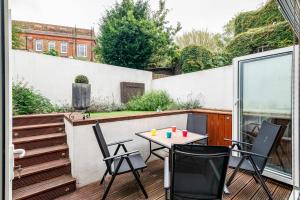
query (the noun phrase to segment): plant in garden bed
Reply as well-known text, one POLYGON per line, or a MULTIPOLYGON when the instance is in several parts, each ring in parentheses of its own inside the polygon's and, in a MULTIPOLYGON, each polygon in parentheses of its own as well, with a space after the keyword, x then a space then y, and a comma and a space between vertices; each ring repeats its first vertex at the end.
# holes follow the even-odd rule
POLYGON ((137 111, 155 111, 159 109, 160 110, 166 110, 171 103, 173 103, 173 101, 167 92, 163 91, 149 91, 151 92, 146 92, 144 95, 135 97, 127 103, 127 108, 128 110, 137 111))
POLYGON ((16 115, 34 114, 41 113, 50 113, 55 111, 56 110, 56 106, 52 105, 50 101, 50 100, 43 96, 32 88, 27 86, 28 85, 24 83, 20 81, 12 84, 12 94, 13 110, 13 114, 16 115))
POLYGON ((201 108, 203 103, 203 98, 202 94, 198 95, 195 97, 191 94, 189 94, 186 101, 184 101, 177 99, 176 103, 175 101, 171 104, 169 105, 168 110, 187 110, 201 108))
POLYGON ((122 111, 126 110, 126 106, 122 104, 118 104, 113 101, 112 102, 108 99, 103 99, 97 98, 99 99, 92 99, 90 107, 89 106, 88 111, 92 113, 103 112, 107 112, 122 111))

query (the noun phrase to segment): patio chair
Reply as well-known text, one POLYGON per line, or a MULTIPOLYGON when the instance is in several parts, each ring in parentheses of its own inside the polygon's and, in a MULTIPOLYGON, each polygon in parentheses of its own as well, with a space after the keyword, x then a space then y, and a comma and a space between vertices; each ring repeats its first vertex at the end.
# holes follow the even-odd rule
POLYGON ((251 173, 253 176, 256 182, 260 183, 270 199, 272 199, 272 196, 263 179, 262 174, 266 165, 268 159, 271 153, 273 148, 276 146, 279 141, 281 126, 265 121, 263 121, 259 132, 255 139, 253 144, 226 139, 224 139, 233 142, 232 148, 232 152, 233 151, 240 153, 241 157, 234 156, 230 156, 229 167, 235 168, 232 174, 227 183, 227 186, 229 186, 237 173, 239 169, 241 169, 251 173), (246 151, 242 150, 242 146, 250 146, 252 151, 246 151), (236 145, 238 149, 233 149, 236 145))
MULTIPOLYGON (((197 133, 201 135, 207 135, 207 115, 203 114, 197 114, 189 113, 187 119, 187 130, 190 132, 197 133)), ((200 145, 201 144, 207 145, 207 140, 208 139, 199 141, 200 145)))
POLYGON ((94 132, 101 151, 104 159, 103 160, 105 163, 107 168, 101 180, 101 184, 103 183, 108 172, 112 177, 103 195, 102 199, 104 200, 106 197, 114 181, 116 176, 122 174, 132 172, 135 178, 145 197, 148 198, 147 192, 145 190, 140 180, 138 170, 141 170, 147 167, 141 155, 138 151, 134 151, 128 152, 126 147, 124 143, 132 141, 131 139, 112 143, 111 144, 107 144, 103 136, 99 123, 97 122, 93 127, 94 132), (111 146, 117 146, 117 147, 113 155, 111 157, 108 147, 111 146), (117 154, 121 147, 122 147, 125 153, 117 154))
POLYGON ((195 144, 193 145, 173 145, 171 152, 171 164, 169 164, 169 158, 165 158, 164 175, 164 181, 165 195, 166 199, 176 200, 187 199, 206 199, 204 200, 212 199, 216 200, 217 199, 221 200, 223 193, 228 165, 230 154, 230 148, 218 146, 204 146, 195 144))

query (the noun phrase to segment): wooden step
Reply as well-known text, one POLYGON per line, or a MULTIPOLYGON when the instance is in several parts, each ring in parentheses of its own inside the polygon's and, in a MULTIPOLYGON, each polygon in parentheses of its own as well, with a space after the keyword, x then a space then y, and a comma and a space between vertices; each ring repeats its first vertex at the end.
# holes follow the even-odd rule
POLYGON ((16 149, 19 148, 26 149, 24 150, 29 150, 33 149, 38 148, 53 146, 57 145, 66 144, 66 134, 64 133, 53 133, 51 134, 41 135, 25 137, 21 138, 14 138, 13 140, 13 144, 14 144, 16 149))
POLYGON ((60 159, 62 160, 57 160, 40 164, 27 167, 23 168, 22 172, 21 170, 20 178, 17 169, 15 171, 15 175, 13 183, 13 189, 16 189, 27 186, 57 177, 63 175, 72 173, 71 172, 71 164, 69 160, 70 159, 60 159))
POLYGON ((68 153, 68 147, 67 143, 62 145, 53 146, 41 148, 31 150, 27 150, 26 153, 25 157, 21 158, 15 157, 15 166, 19 166, 22 168, 31 166, 47 162, 68 158, 69 154, 68 153))
POLYGON ((62 122, 60 123, 51 123, 34 125, 30 125, 13 127, 13 137, 16 138, 26 137, 33 136, 49 134, 56 133, 64 132, 64 123, 62 122))
POLYGON ((59 113, 55 113, 53 114, 42 114, 32 115, 14 116, 13 119, 13 127, 20 126, 33 125, 49 123, 60 123, 64 121, 64 114, 59 113))
POLYGON ((51 200, 58 197, 69 193, 75 191, 76 187, 76 180, 69 175, 63 175, 58 177, 44 181, 24 187, 18 189, 13 191, 13 200, 28 200, 26 199, 35 200, 51 200))

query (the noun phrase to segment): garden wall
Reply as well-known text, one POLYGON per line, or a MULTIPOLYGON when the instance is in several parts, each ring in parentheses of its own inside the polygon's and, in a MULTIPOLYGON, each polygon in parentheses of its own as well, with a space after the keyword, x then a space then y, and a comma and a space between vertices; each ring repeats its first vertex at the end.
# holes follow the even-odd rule
POLYGON ((114 100, 116 103, 120 103, 120 82, 135 82, 144 83, 146 91, 151 88, 152 74, 151 72, 120 67, 71 59, 51 56, 24 51, 14 50, 12 52, 12 72, 14 81, 19 81, 23 80, 43 95, 50 99, 52 102, 60 105, 65 104, 71 104, 72 92, 72 84, 76 75, 83 74, 89 78, 91 85, 92 98, 98 99, 109 99, 110 101, 114 100))
MULTIPOLYGON (((65 119, 66 130, 70 157, 72 164, 72 175, 77 181, 77 185, 80 187, 100 180, 104 173, 106 168, 101 152, 96 140, 92 127, 95 122, 85 125, 74 125, 69 120, 65 119)), ((174 114, 174 115, 150 117, 149 118, 133 119, 121 121, 100 122, 102 131, 107 143, 119 141, 131 138, 135 140, 126 144, 128 151, 139 150, 145 160, 149 154, 149 142, 135 135, 135 133, 147 131, 153 128, 159 129, 169 127, 175 125, 180 129, 186 129, 187 119, 187 114, 174 114)), ((111 147, 110 151, 112 154, 116 147, 111 147)), ((151 159, 156 159, 158 158, 152 155, 151 159)), ((159 153, 165 153, 164 151, 159 153)))
POLYGON ((214 68, 208 70, 190 73, 169 77, 158 79, 152 80, 152 89, 157 90, 166 90, 170 94, 172 98, 180 100, 185 101, 189 98, 201 98, 201 103, 205 108, 222 109, 226 109, 231 110, 233 105, 233 70, 232 66, 226 66, 224 67, 214 68))

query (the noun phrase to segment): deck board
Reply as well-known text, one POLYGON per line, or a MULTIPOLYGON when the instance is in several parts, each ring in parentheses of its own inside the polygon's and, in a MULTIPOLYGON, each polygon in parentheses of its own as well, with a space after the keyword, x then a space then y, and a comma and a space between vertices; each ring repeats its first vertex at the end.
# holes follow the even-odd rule
MULTIPOLYGON (((229 200, 262 200, 267 199, 267 196, 259 184, 249 175, 243 172, 239 172, 229 188, 230 192, 230 195, 224 195, 224 199, 229 200)), ((149 163, 147 168, 141 175, 141 180, 149 196, 148 200, 164 200, 163 177, 163 163, 160 159, 149 163)), ((132 174, 124 174, 117 177, 112 187, 107 199, 110 200, 140 200, 145 199, 142 193, 139 189, 132 174)), ((101 198, 104 191, 103 185, 101 185, 97 182, 80 188, 75 192, 57 199, 58 200, 82 200, 86 199, 91 200, 98 200, 101 198)), ((272 180, 267 180, 267 185, 272 193, 275 200, 287 200, 291 192, 292 188, 286 185, 281 184, 272 180)), ((228 176, 232 173, 231 169, 228 170, 228 176)), ((108 184, 109 178, 107 178, 106 185, 108 184)))

